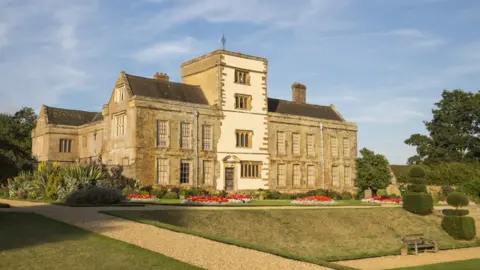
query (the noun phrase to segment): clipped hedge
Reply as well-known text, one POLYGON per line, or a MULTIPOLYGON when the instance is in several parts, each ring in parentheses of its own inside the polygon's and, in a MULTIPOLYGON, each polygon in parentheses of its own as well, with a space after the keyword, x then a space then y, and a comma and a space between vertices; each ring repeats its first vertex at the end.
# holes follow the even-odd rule
POLYGON ((420 215, 427 215, 432 213, 433 211, 433 200, 431 196, 432 195, 421 193, 407 193, 403 198, 403 209, 404 209, 412 213, 420 215))
POLYGON ((469 210, 465 209, 443 209, 442 212, 445 216, 465 216, 469 214, 469 210))
POLYGON ((475 238, 476 234, 476 230, 475 221, 472 217, 460 216, 444 216, 442 223, 442 228, 451 236, 455 239, 460 240, 471 240, 475 238))
POLYGON ((126 200, 125 196, 121 192, 121 191, 117 189, 101 188, 93 188, 89 189, 85 189, 76 191, 72 193, 66 198, 65 203, 73 205, 76 204, 115 204, 123 202, 126 200))

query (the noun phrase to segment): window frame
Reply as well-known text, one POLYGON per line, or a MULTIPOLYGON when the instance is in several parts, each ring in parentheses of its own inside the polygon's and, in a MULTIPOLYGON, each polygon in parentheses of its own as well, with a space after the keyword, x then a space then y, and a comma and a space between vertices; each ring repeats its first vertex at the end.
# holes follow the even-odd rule
POLYGON ((306 150, 307 156, 311 156, 309 157, 315 156, 315 135, 313 134, 306 134, 306 150), (309 149, 309 138, 311 138, 311 152, 309 149))
POLYGON ((302 177, 301 164, 292 164, 292 185, 296 187, 302 186, 302 177), (298 173, 298 175, 295 174, 298 173))
POLYGON ((156 180, 157 184, 162 185, 169 185, 170 183, 170 159, 161 157, 157 157, 157 178, 156 180), (165 176, 166 176, 166 181, 162 181, 162 175, 165 176), (163 172, 161 169, 163 166, 165 169, 163 172), (161 162, 166 162, 162 164, 161 162))
POLYGON ((66 139, 62 138, 60 139, 59 140, 59 153, 71 153, 72 151, 72 139, 66 139))
POLYGON ((282 131, 277 131, 277 154, 280 155, 286 155, 287 153, 287 149, 286 151, 287 146, 286 137, 286 132, 282 131), (280 145, 281 141, 283 144, 282 151, 280 151, 280 145), (282 134, 283 138, 283 140, 280 139, 280 134, 282 134))
POLYGON ((125 100, 125 87, 124 85, 120 85, 115 88, 115 97, 114 99, 115 103, 118 103, 124 100, 125 100))
POLYGON ((114 114, 113 117, 113 136, 114 138, 121 137, 125 136, 126 132, 126 113, 120 113, 118 114, 114 114), (120 125, 119 122, 120 118, 122 123, 120 125))
POLYGON ((342 143, 343 153, 343 157, 348 159, 349 157, 350 159, 350 139, 347 137, 343 137, 342 143))
POLYGON ((337 158, 339 157, 338 142, 338 138, 335 136, 331 136, 330 143, 330 149, 331 155, 333 158, 337 158), (335 143, 335 151, 334 148, 334 141, 335 143))
POLYGON ((168 148, 170 145, 170 136, 169 138, 170 133, 170 129, 169 120, 157 119, 156 122, 156 147, 163 148, 168 148), (163 145, 161 144, 162 140, 161 141, 161 136, 165 138, 164 140, 165 144, 163 145), (166 125, 165 126, 164 128, 162 127, 161 129, 161 123, 166 125), (161 131, 165 130, 165 134, 159 132, 161 131))
POLYGON ((287 185, 286 181, 287 167, 285 163, 278 163, 277 166, 277 186, 282 187, 286 187, 287 185), (280 169, 281 167, 282 169, 282 170, 280 169))
POLYGON ((191 183, 191 161, 182 159, 180 162, 179 177, 180 185, 190 185, 191 183), (185 173, 189 182, 182 182, 182 178, 183 180, 185 177, 185 173), (185 168, 184 164, 186 164, 188 165, 185 172, 185 168))
POLYGON ((213 125, 207 124, 203 124, 202 127, 202 150, 205 151, 213 151, 213 125))
POLYGON ((234 72, 234 83, 245 85, 250 85, 250 72, 245 70, 237 69, 235 69, 234 72))
POLYGON ((315 187, 316 183, 315 184, 316 176, 316 166, 314 165, 307 165, 307 186, 310 187, 315 187), (310 174, 310 169, 312 169, 312 174, 310 174), (312 181, 311 180, 310 182, 311 178, 313 178, 312 181))
POLYGON ((240 168, 241 174, 241 178, 250 179, 260 179, 262 176, 261 172, 262 168, 262 162, 260 161, 241 161, 240 168))
POLYGON ((213 186, 214 167, 214 161, 212 160, 203 160, 202 165, 202 185, 207 186, 213 186), (208 176, 206 175, 207 170, 205 169, 208 167, 209 169, 208 176), (208 164, 210 165, 208 166, 205 165, 208 164))
POLYGON ((251 130, 237 130, 239 129, 235 130, 236 148, 250 148, 251 150, 253 143, 253 131, 251 130))
POLYGON ((336 188, 340 188, 341 186, 339 171, 339 167, 337 166, 332 166, 332 187, 336 188))
POLYGON ((300 156, 301 154, 301 138, 300 133, 296 132, 295 132, 293 133, 292 134, 292 155, 295 156, 300 156), (295 144, 295 138, 298 139, 297 144, 295 144), (298 149, 298 152, 295 152, 295 149, 298 149))
POLYGON ((234 108, 238 110, 251 110, 252 108, 252 104, 251 106, 252 100, 252 96, 250 95, 242 94, 238 94, 238 93, 234 95, 235 102, 234 104, 234 108))
POLYGON ((180 136, 179 141, 180 149, 192 149, 192 124, 191 122, 183 121, 181 122, 180 123, 180 136), (184 128, 187 127, 188 127, 188 132, 184 132, 184 128), (186 145, 185 146, 185 141, 188 144, 186 145))

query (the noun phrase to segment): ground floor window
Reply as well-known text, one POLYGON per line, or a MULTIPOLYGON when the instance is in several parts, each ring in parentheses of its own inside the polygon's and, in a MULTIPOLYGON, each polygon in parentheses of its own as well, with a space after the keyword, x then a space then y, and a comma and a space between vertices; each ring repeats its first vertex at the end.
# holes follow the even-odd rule
POLYGON ((307 168, 307 185, 310 186, 315 186, 315 177, 316 173, 315 170, 315 166, 313 165, 308 165, 307 168))
POLYGON ((293 167, 293 171, 292 169, 293 175, 293 185, 296 186, 301 186, 301 166, 298 164, 294 164, 293 167))
POLYGON ((170 167, 169 164, 169 160, 164 158, 157 158, 157 184, 160 184, 165 185, 169 184, 169 171, 170 167))
POLYGON ((189 184, 190 182, 190 161, 186 160, 181 160, 180 167, 180 183, 183 184, 189 184))
POLYGON ((333 187, 339 187, 340 185, 339 176, 339 172, 338 167, 332 167, 332 183, 333 187))
POLYGON ((344 176, 345 186, 348 187, 353 187, 353 183, 351 175, 351 168, 349 167, 344 167, 344 176))
POLYGON ((286 165, 284 164, 278 164, 277 169, 277 181, 278 181, 277 185, 280 186, 286 186, 286 165))
POLYGON ((244 178, 260 178, 261 176, 261 162, 247 161, 245 161, 241 163, 241 177, 244 178))
POLYGON ((203 184, 206 185, 212 185, 213 183, 213 161, 208 160, 204 160, 203 163, 203 184))
POLYGON ((60 139, 59 148, 59 152, 62 153, 70 153, 71 151, 72 140, 68 139, 60 139))

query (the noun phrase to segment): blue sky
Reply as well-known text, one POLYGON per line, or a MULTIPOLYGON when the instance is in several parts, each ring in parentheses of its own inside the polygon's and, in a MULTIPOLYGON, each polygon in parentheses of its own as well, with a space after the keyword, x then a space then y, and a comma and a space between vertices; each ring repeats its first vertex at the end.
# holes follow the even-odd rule
POLYGON ((443 90, 460 88, 474 92, 480 88, 480 1, 472 0, 290 0, 244 0, 240 1, 204 0, 76 0, 0 0, 0 101, 0 111, 13 112, 22 106, 29 106, 39 110, 42 104, 61 107, 98 111, 108 99, 119 72, 124 69, 127 73, 150 77, 157 71, 169 73, 171 80, 180 81, 180 63, 221 47, 219 39, 223 31, 227 38, 227 49, 269 59, 268 89, 270 97, 291 99, 291 82, 298 81, 307 84, 307 102, 324 105, 334 104, 347 120, 357 122, 359 126, 359 148, 366 147, 383 154, 394 164, 403 164, 415 151, 402 143, 410 134, 426 132, 422 121, 431 119, 431 109, 443 90))

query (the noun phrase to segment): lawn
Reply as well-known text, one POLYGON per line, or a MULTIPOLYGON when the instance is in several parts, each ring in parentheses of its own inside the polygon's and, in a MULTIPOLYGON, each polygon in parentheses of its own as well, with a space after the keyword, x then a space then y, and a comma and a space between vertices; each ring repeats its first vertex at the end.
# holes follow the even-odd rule
POLYGON ((424 217, 415 215, 398 208, 332 209, 280 209, 258 210, 176 210, 144 211, 108 211, 104 213, 173 230, 205 237, 214 240, 260 250, 315 263, 325 261, 334 261, 387 255, 400 253, 402 235, 414 233, 424 233, 428 236, 439 239, 441 248, 452 248, 471 245, 475 245, 475 241, 471 242, 458 242, 452 238, 441 229, 441 217, 434 215, 424 217))
POLYGON ((402 268, 397 268, 394 270, 460 270, 458 269, 465 270, 476 270, 480 269, 480 259, 470 259, 472 260, 467 260, 457 261, 445 263, 432 264, 414 267, 402 268))
MULTIPOLYGON (((255 200, 251 202, 243 204, 235 204, 213 205, 207 205, 209 206, 228 207, 232 207, 265 206, 326 206, 330 207, 341 206, 380 206, 379 204, 365 203, 360 202, 362 201, 354 200, 339 200, 337 204, 333 205, 309 205, 307 204, 303 205, 291 204, 291 200, 255 200)), ((186 205, 180 204, 182 200, 178 199, 162 199, 158 201, 146 202, 142 202, 140 203, 153 204, 169 205, 182 206, 205 206, 203 205, 186 205)))
POLYGON ((32 213, 0 212, 0 269, 121 269, 129 270, 138 269, 200 269, 157 253, 126 243, 88 232, 79 228, 32 213))

